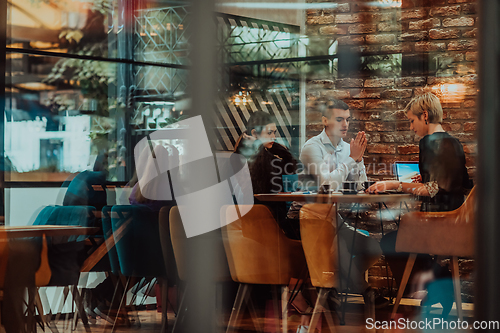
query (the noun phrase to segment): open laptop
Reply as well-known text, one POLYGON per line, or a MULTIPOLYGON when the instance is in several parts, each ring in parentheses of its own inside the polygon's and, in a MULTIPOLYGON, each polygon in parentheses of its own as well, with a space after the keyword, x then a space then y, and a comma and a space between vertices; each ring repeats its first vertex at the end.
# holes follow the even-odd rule
POLYGON ((409 161, 396 161, 394 164, 394 172, 397 177, 398 181, 410 183, 412 182, 412 177, 414 177, 420 174, 419 165, 419 164, 416 160, 415 162, 409 161))

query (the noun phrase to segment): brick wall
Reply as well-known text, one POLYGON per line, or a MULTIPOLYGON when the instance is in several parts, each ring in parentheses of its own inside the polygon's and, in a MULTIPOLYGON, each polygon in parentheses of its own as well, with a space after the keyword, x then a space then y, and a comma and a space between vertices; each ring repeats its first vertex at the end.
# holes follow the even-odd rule
MULTIPOLYGON (((318 74, 307 82, 307 138, 316 135, 322 130, 320 113, 317 106, 320 98, 333 97, 344 100, 350 106, 352 118, 350 137, 360 130, 366 131, 369 141, 365 157, 369 177, 382 179, 390 176, 392 163, 397 160, 418 160, 418 139, 409 128, 409 124, 402 110, 412 97, 425 91, 433 91, 441 97, 444 113, 443 127, 463 143, 470 175, 475 175, 474 157, 476 149, 475 137, 476 123, 476 88, 477 32, 478 20, 475 1, 461 0, 403 0, 400 8, 389 8, 371 7, 361 1, 339 1, 336 10, 307 10, 307 33, 338 41, 338 52, 347 56, 338 60, 338 76, 318 74), (344 59, 358 59, 362 57, 391 55, 399 54, 402 59, 400 71, 387 75, 356 69, 342 70, 344 59), (451 93, 443 94, 448 89, 451 93)), ((377 219, 377 206, 362 213, 361 227, 371 232, 374 237, 380 238, 380 223, 377 219)), ((376 287, 386 287, 384 260, 380 260, 370 271, 370 282, 376 287)), ((474 262, 462 260, 460 273, 465 277, 469 276, 474 262)), ((472 289, 470 280, 462 282, 465 301, 471 299, 472 289)), ((386 223, 386 231, 396 229, 396 223, 386 223)))
MULTIPOLYGON (((307 27, 309 35, 319 35, 337 40, 339 51, 347 52, 349 57, 377 56, 400 54, 402 67, 400 72, 390 76, 378 77, 372 73, 360 70, 341 73, 336 78, 326 75, 309 80, 307 87, 307 138, 321 132, 320 114, 317 108, 318 99, 322 97, 336 97, 348 103, 352 112, 351 135, 359 130, 363 130, 368 134, 369 142, 365 156, 369 177, 382 178, 390 172, 390 164, 397 160, 418 160, 418 139, 409 129, 409 124, 402 110, 412 97, 426 90, 439 94, 446 89, 457 90, 441 98, 444 111, 443 127, 463 143, 469 170, 473 177, 475 170, 474 166, 476 117, 476 94, 477 23, 476 5, 474 1, 460 0, 403 0, 400 8, 384 8, 367 6, 360 1, 339 1, 336 10, 307 10, 307 27), (447 84, 454 84, 448 89, 447 84)), ((339 59, 339 70, 343 60, 339 59)))

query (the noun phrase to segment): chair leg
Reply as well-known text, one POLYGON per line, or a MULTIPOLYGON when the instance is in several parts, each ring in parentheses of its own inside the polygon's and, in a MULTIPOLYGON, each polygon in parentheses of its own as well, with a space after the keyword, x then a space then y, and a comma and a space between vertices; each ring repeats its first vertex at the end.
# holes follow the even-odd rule
POLYGON ((247 294, 249 294, 251 289, 251 286, 247 284, 240 284, 238 288, 237 295, 233 306, 227 328, 226 333, 230 333, 233 332, 235 324, 236 324, 241 313, 243 309, 243 305, 246 298, 247 298, 247 294))
POLYGON ((288 329, 288 309, 289 291, 289 287, 287 286, 282 286, 281 289, 281 298, 282 318, 282 331, 283 333, 287 333, 288 329))
POLYGON ((452 274, 454 290, 458 319, 462 321, 463 319, 462 305, 461 298, 461 292, 460 277, 459 272, 458 257, 454 256, 453 258, 452 256, 452 274))
MULTIPOLYGON (((123 305, 126 300, 128 288, 130 284, 130 282, 132 278, 130 277, 129 277, 126 282, 123 294, 121 298, 121 299, 118 310, 117 311, 117 315, 114 321, 112 328, 111 333, 114 333, 116 329, 116 325, 118 318, 118 316, 122 309, 123 305)), ((108 313, 108 317, 110 317, 111 310, 111 307, 108 313)))
MULTIPOLYGON (((175 333, 178 326, 178 325, 182 325, 184 314, 184 309, 186 297, 188 291, 187 284, 182 295, 182 298, 178 306, 178 310, 175 322, 174 323, 172 330, 172 333, 175 333)), ((229 325, 228 328, 229 330, 229 325)))
POLYGON ((417 256, 417 254, 411 253, 406 264, 405 271, 404 271, 402 279, 401 284, 399 287, 397 296, 393 309, 391 316, 393 318, 394 318, 396 314, 405 289, 408 281, 417 256))
POLYGON ((278 296, 280 289, 280 287, 279 286, 275 286, 272 288, 273 296, 273 305, 275 324, 275 332, 280 332, 280 318, 279 314, 280 312, 279 305, 278 296))
MULTIPOLYGON (((91 331, 87 316, 84 308, 82 299, 80 293, 79 293, 77 285, 75 285, 71 287, 72 297, 73 295, 73 300, 76 306, 75 317, 81 316, 80 317, 84 325, 86 332, 90 333, 91 331)), ((77 322, 75 319, 75 330, 77 322)))
MULTIPOLYGON (((318 325, 319 319, 324 309, 328 308, 327 302, 327 298, 329 290, 325 288, 320 288, 316 301, 311 319, 309 326, 309 328, 308 333, 314 333, 317 325, 318 325)), ((333 318, 332 321, 328 321, 328 323, 332 328, 333 326, 333 318)))
POLYGON ((247 302, 246 302, 248 306, 252 321, 255 327, 258 332, 262 332, 263 331, 261 326, 259 322, 259 317, 255 308, 253 301, 250 297, 247 297, 247 302))
POLYGON ((167 333, 168 329, 168 317, 167 313, 168 303, 168 282, 167 278, 162 278, 161 281, 161 296, 162 318, 162 322, 161 333, 167 333))

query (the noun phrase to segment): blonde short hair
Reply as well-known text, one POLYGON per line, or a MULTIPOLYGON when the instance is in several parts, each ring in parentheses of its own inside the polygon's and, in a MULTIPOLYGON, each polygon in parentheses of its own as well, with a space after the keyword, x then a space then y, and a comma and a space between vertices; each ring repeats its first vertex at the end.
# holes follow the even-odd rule
POLYGON ((404 110, 406 114, 410 111, 416 116, 420 119, 424 111, 428 111, 429 123, 442 123, 443 116, 443 112, 441 104, 437 96, 429 92, 424 94, 414 97, 408 104, 404 110))

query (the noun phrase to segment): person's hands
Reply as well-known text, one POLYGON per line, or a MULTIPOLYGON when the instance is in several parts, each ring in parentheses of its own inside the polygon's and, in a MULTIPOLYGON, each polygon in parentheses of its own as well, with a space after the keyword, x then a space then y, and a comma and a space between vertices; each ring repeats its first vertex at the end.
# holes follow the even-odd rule
POLYGON ((367 189, 366 192, 371 193, 376 193, 385 191, 390 190, 394 190, 398 189, 399 185, 399 181, 379 181, 374 184, 367 189))
POLYGON ((351 139, 350 146, 350 157, 353 158, 358 164, 363 158, 363 157, 367 144, 367 140, 365 132, 358 132, 358 133, 356 137, 357 138, 351 139))
POLYGON ((417 175, 417 176, 410 178, 412 179, 412 183, 422 183, 422 178, 420 174, 417 175))

